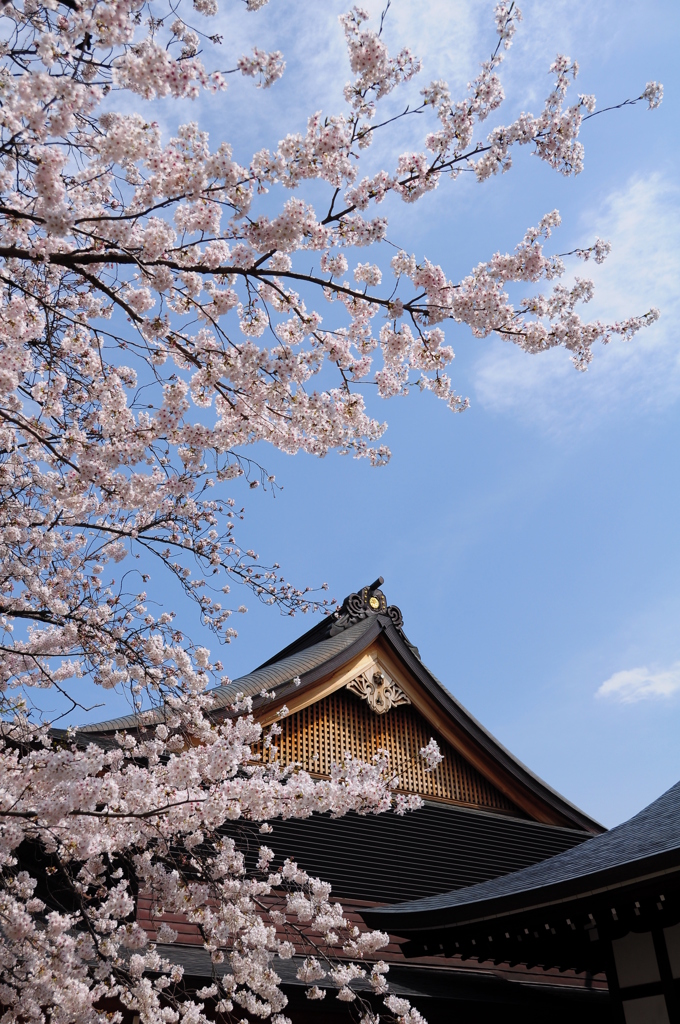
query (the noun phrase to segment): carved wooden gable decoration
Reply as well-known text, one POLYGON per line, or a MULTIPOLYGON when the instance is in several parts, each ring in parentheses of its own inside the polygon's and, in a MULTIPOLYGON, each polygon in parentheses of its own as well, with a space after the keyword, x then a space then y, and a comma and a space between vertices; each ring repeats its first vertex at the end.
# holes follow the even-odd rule
POLYGON ((341 761, 346 751, 356 758, 368 761, 377 750, 386 749, 390 755, 390 762, 400 779, 399 791, 418 794, 426 798, 476 808, 524 816, 520 810, 439 735, 403 694, 401 703, 382 713, 373 710, 367 700, 349 684, 281 719, 281 734, 276 738, 278 759, 282 764, 299 763, 314 775, 329 777, 332 763, 341 761), (425 772, 426 765, 418 753, 434 734, 445 760, 432 772, 425 772))
MULTIPOLYGON (((329 777, 332 764, 341 761, 346 751, 353 757, 368 761, 380 749, 388 750, 392 767, 400 778, 399 790, 440 801, 524 817, 520 809, 457 751, 415 705, 417 682, 398 667, 384 646, 378 643, 361 654, 353 664, 307 691, 286 699, 288 713, 281 717, 277 711, 263 716, 263 724, 275 720, 281 729, 274 754, 283 765, 297 763, 316 776, 329 777), (434 771, 428 772, 419 752, 434 735, 445 759, 434 771)), ((272 758, 271 749, 260 746, 257 750, 266 761, 272 758)))
POLYGON ((333 764, 341 761, 345 752, 367 761, 380 749, 387 750, 400 781, 399 789, 431 800, 589 831, 600 831, 599 827, 524 767, 472 718, 425 668, 418 653, 404 635, 401 610, 388 604, 378 581, 347 598, 340 609, 253 673, 254 680, 278 673, 277 686, 255 703, 255 712, 265 728, 275 722, 280 728, 274 753, 260 745, 257 752, 267 761, 276 756, 283 765, 297 763, 316 776, 327 777, 333 764), (445 759, 434 771, 428 772, 419 752, 434 736, 445 759), (297 674, 282 683, 281 678, 287 667, 297 674))
MULTIPOLYGON (((214 715, 231 714, 239 693, 253 699, 253 712, 266 729, 275 722, 280 729, 276 755, 283 765, 297 763, 316 776, 329 776, 332 764, 341 761, 345 752, 367 761, 380 749, 388 750, 402 791, 418 794, 430 800, 592 833, 602 832, 602 827, 563 798, 516 759, 466 711, 424 665, 417 650, 405 637, 400 609, 388 605, 379 580, 345 599, 343 606, 249 674, 213 691, 214 715), (433 736, 445 758, 433 772, 427 772, 419 752, 433 736)), ((80 735, 99 734, 104 738, 120 730, 138 728, 138 720, 131 715, 79 729, 80 735)), ((256 752, 269 761, 274 752, 261 746, 256 752)))

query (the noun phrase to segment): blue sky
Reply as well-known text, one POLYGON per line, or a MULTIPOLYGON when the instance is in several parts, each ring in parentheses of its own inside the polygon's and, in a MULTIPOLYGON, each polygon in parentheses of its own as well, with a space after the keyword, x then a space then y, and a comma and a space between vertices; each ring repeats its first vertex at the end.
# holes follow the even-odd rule
MULTIPOLYGON (((390 239, 442 265, 454 280, 498 249, 511 249, 547 210, 560 209, 564 226, 552 237, 558 253, 601 237, 611 240, 614 252, 602 267, 586 266, 598 289, 589 313, 617 319, 659 306, 662 319, 632 342, 599 349, 587 374, 576 373, 564 351, 534 358, 494 340, 477 341, 462 327, 447 332, 456 352, 454 384, 471 402, 470 411, 456 417, 429 395, 374 404, 377 415, 388 420, 392 462, 382 470, 335 455, 321 461, 262 449, 255 453, 285 488, 276 497, 236 484, 233 496, 248 509, 242 537, 268 563, 276 559, 296 584, 327 582, 337 599, 383 574, 387 598, 403 610, 406 632, 436 675, 508 747, 548 782, 609 826, 628 817, 680 778, 680 565, 677 438, 680 419, 678 104, 676 3, 537 0, 521 3, 525 18, 504 69, 506 122, 523 108, 537 113, 550 84, 547 68, 556 53, 565 51, 582 65, 577 91, 596 94, 599 108, 639 94, 651 78, 665 83, 662 108, 648 113, 644 104, 593 119, 583 128, 587 165, 576 179, 564 179, 528 154, 521 154, 511 172, 480 187, 473 179, 447 183, 415 205, 390 205, 390 239)), ((257 31, 259 45, 282 50, 289 64, 284 78, 265 94, 249 80, 232 80, 227 98, 165 108, 162 123, 170 132, 180 120, 199 119, 209 127, 213 144, 226 137, 244 162, 257 147, 274 145, 285 132, 303 129, 309 112, 340 110, 342 86, 348 77, 337 15, 345 6, 333 0, 273 0, 259 14, 229 13, 229 47, 239 53, 257 31)), ((480 0, 393 0, 385 32, 391 50, 408 43, 426 65, 412 95, 432 78, 443 77, 460 93, 493 44, 492 5, 480 0)), ((236 623, 241 634, 222 657, 232 679, 249 670, 313 624, 308 618, 286 618, 246 600, 251 610, 236 623)), ((416 119, 401 123, 370 159, 384 157, 389 166, 426 131, 416 119)))

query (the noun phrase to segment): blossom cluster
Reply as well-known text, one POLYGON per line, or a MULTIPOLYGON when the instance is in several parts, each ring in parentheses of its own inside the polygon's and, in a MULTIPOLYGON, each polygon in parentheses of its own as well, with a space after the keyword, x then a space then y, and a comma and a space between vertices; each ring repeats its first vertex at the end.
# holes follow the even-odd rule
MULTIPOLYGON (((449 376, 454 353, 444 329, 464 324, 475 338, 498 336, 534 353, 561 346, 585 369, 597 342, 632 335, 659 315, 654 310, 613 323, 583 321, 576 308, 594 294, 590 280, 563 281, 567 259, 545 251, 560 216, 551 212, 508 253, 495 253, 460 280, 389 236, 388 195, 412 204, 467 169, 482 183, 510 169, 514 149, 525 145, 559 174, 576 175, 583 165, 580 125, 596 112, 593 96, 569 97, 578 69, 566 56, 555 59, 552 86, 541 111, 481 130, 503 105, 502 64, 522 15, 514 2, 497 3, 492 51, 463 96, 455 99, 444 81, 431 82, 404 113, 432 118, 421 144, 369 175, 360 170, 365 152, 396 118, 377 119, 378 105, 397 89, 411 89, 421 63, 406 46, 392 53, 381 31, 358 6, 341 18, 351 75, 340 111, 311 113, 306 127, 249 156, 190 120, 166 134, 156 119, 159 107, 185 106, 203 94, 226 105, 231 72, 273 88, 286 67, 281 52, 225 53, 231 44, 199 28, 218 14, 217 0, 161 0, 151 8, 139 0, 17 0, 0 8, 0 644, 0 710, 18 712, 33 687, 54 687, 77 704, 81 681, 126 690, 136 713, 153 701, 165 715, 109 751, 54 736, 20 718, 4 731, 0 756, 3 1001, 7 1020, 117 1022, 96 1007, 113 997, 148 1024, 243 1012, 282 1024, 285 1001, 273 963, 294 948, 279 932, 296 920, 342 951, 347 962, 322 977, 311 960, 304 972, 314 999, 334 985, 341 1001, 355 1002, 360 980, 381 995, 387 986, 383 968, 346 965, 374 955, 381 942, 352 931, 324 884, 308 878, 292 861, 277 867, 264 846, 254 875, 225 830, 229 820, 252 819, 267 833, 269 817, 410 809, 386 782, 386 765, 345 762, 327 783, 248 760, 259 731, 248 714, 217 726, 208 716, 206 690, 225 668, 183 630, 172 609, 152 606, 146 585, 151 567, 193 602, 203 623, 225 644, 235 636, 233 616, 247 609, 229 595, 236 582, 288 613, 328 607, 324 597, 294 586, 239 539, 243 512, 233 496, 238 479, 273 490, 275 479, 246 455, 247 447, 263 441, 287 454, 340 452, 383 464, 390 454, 382 439, 386 427, 368 400, 429 390, 456 412, 468 407, 449 376), (135 899, 140 888, 151 894, 155 915, 182 913, 197 927, 217 966, 229 951, 229 970, 189 1001, 173 993, 180 975, 135 922, 135 899), (69 909, 52 907, 38 879, 17 860, 38 850, 69 893, 69 909), (262 899, 285 890, 285 910, 262 910, 262 899), (515 302, 509 292, 520 285, 532 293, 515 302)), ((568 255, 602 262, 609 244, 599 239, 568 255)), ((406 1024, 420 1019, 401 999, 385 1007, 406 1024)), ((657 108, 663 89, 654 81, 635 99, 657 108)), ((429 743, 422 753, 433 770, 439 754, 429 743)), ((157 931, 160 945, 173 941, 167 921, 157 931)), ((268 0, 246 0, 252 13, 268 0)))
POLYGON ((395 806, 394 781, 385 754, 376 755, 371 763, 357 762, 347 755, 328 780, 313 780, 305 771, 255 763, 252 750, 262 733, 251 714, 238 714, 242 700, 219 725, 209 719, 210 698, 198 692, 168 699, 163 713, 147 715, 135 732, 119 734, 110 748, 82 741, 72 732, 55 748, 47 731, 18 718, 6 725, 0 749, 0 911, 3 921, 1 1002, 6 1020, 54 1020, 103 1024, 113 1018, 97 1004, 111 1000, 149 1024, 175 1024, 181 1017, 207 1024, 214 1009, 228 1018, 239 1010, 283 1024, 287 1001, 275 963, 308 952, 297 973, 314 1000, 327 990, 311 983, 325 979, 343 1003, 358 999, 351 982, 365 978, 375 995, 385 995, 387 965, 373 958, 390 939, 385 933, 361 930, 347 920, 329 885, 311 876, 290 858, 275 864, 273 850, 261 845, 254 870, 247 870, 245 850, 232 823, 307 817, 313 813, 383 813, 395 806), (183 970, 169 955, 179 933, 165 919, 170 915, 194 927, 213 963, 211 982, 194 994, 181 988, 183 970), (141 895, 150 907, 150 926, 139 923, 138 902, 141 895), (31 872, 31 857, 42 859, 43 871, 31 872))

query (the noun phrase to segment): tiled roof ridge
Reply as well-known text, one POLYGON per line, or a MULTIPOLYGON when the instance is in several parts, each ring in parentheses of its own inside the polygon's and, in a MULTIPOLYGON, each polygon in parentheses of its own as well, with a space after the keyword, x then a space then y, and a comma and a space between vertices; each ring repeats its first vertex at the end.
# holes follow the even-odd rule
POLYGON ((366 619, 378 616, 387 616, 396 627, 401 630, 403 623, 403 617, 400 609, 395 605, 389 605, 381 587, 385 579, 380 575, 374 582, 346 596, 342 604, 301 636, 260 665, 258 669, 275 664, 289 656, 316 645, 322 640, 332 637, 366 619))
MULTIPOLYGON (((398 629, 411 652, 419 659, 419 652, 402 633, 403 617, 398 606, 388 605, 381 587, 385 579, 381 576, 372 583, 347 596, 341 605, 301 636, 253 670, 223 686, 215 687, 211 692, 219 709, 233 701, 238 693, 253 697, 261 692, 291 681, 296 677, 318 667, 353 643, 377 618, 384 618, 398 629)), ((140 720, 137 715, 131 714, 79 727, 78 732, 88 734, 139 728, 140 720)), ((160 709, 155 713, 147 711, 146 725, 162 720, 164 712, 160 709)))

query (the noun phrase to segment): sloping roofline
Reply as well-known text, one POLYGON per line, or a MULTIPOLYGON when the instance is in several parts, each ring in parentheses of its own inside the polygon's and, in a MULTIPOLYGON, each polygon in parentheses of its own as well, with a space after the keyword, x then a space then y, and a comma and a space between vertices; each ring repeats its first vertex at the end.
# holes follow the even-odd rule
MULTIPOLYGON (((372 584, 347 598, 341 608, 324 619, 252 672, 212 691, 215 702, 213 714, 225 714, 239 693, 252 697, 254 713, 272 712, 291 699, 350 663, 375 642, 384 643, 405 669, 420 685, 425 693, 430 720, 487 778, 535 820, 580 829, 595 835, 603 832, 604 828, 542 780, 500 743, 448 690, 424 665, 417 650, 403 633, 401 612, 394 606, 389 606, 380 588, 382 577, 372 584)), ((139 719, 131 715, 80 728, 79 734, 92 735, 139 728, 139 719)))
MULTIPOLYGON (((366 627, 353 626, 351 631, 360 629, 353 643, 308 672, 300 675, 301 685, 299 692, 350 662, 378 639, 385 641, 407 669, 429 695, 444 718, 455 724, 459 733, 467 736, 486 758, 519 787, 535 798, 537 802, 553 812, 552 823, 575 827, 596 835, 605 831, 604 827, 552 788, 511 753, 471 714, 425 666, 399 628, 386 615, 377 615, 367 620, 366 627)), ((292 679, 288 685, 277 689, 277 701, 284 702, 295 691, 292 679)), ((510 799, 517 800, 516 793, 510 799)), ((238 680, 231 686, 238 686, 238 680)))
POLYGON ((655 801, 626 822, 581 844, 531 866, 487 881, 441 894, 370 911, 364 915, 368 925, 405 935, 468 924, 596 894, 600 891, 610 891, 644 879, 680 874, 680 781, 655 801))

